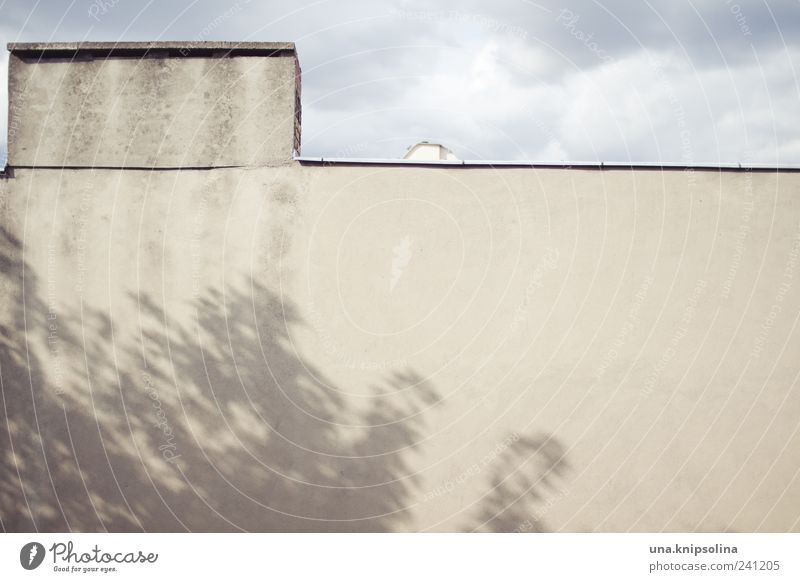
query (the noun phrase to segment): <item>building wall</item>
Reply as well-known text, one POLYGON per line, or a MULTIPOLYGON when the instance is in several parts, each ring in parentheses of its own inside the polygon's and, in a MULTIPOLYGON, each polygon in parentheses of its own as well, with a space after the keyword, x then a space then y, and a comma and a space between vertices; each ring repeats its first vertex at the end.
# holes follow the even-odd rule
POLYGON ((8 182, 3 226, 4 328, 3 392, 10 433, 3 431, 2 521, 7 529, 169 530, 454 531, 797 531, 800 512, 796 459, 800 397, 797 386, 800 227, 799 174, 754 172, 410 167, 289 164, 280 167, 173 172, 17 169, 8 182))
POLYGON ((13 134, 9 136, 9 166, 174 168, 265 165, 289 162, 292 158, 295 140, 295 93, 296 59, 293 53, 280 56, 164 56, 156 51, 148 58, 113 55, 93 58, 80 52, 68 58, 42 57, 40 53, 11 51, 9 71, 10 110, 15 123, 13 134))

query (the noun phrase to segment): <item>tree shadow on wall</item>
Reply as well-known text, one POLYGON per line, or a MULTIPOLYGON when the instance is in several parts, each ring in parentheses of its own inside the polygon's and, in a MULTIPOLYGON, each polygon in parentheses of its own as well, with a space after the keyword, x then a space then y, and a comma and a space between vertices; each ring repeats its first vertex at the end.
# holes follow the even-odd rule
MULTIPOLYGON (((40 296, 39 276, 22 259, 23 249, 20 241, 4 229, 0 229, 0 257, 3 317, 0 326, 0 390, 2 394, 2 429, 0 433, 0 520, 4 531, 28 531, 32 530, 59 531, 68 529, 66 514, 75 508, 85 514, 87 507, 79 499, 87 500, 82 486, 84 473, 72 457, 73 435, 64 429, 68 409, 64 395, 67 370, 72 364, 67 362, 64 347, 78 342, 45 302, 54 299, 52 295, 40 296)), ((77 415, 81 425, 70 425, 77 431, 87 430, 89 418, 82 412, 77 415)))
MULTIPOLYGON (((352 395, 296 352, 289 330, 304 325, 294 308, 262 286, 247 281, 202 295, 181 313, 167 311, 149 294, 134 295, 114 304, 113 316, 79 301, 67 305, 55 298, 48 265, 47 283, 22 260, 23 246, 11 234, 0 230, 0 282, 4 296, 0 361, 3 425, 0 430, 0 524, 5 531, 404 531, 415 529, 410 509, 421 496, 413 463, 416 445, 427 435, 426 413, 441 400, 435 389, 412 370, 377 377, 373 394, 352 395)), ((521 437, 491 462, 493 481, 467 530, 524 531, 532 516, 540 515, 565 468, 562 446, 549 436, 521 437)))
POLYGON ((0 439, 3 454, 0 478, 0 518, 5 531, 386 531, 412 528, 408 509, 417 485, 409 459, 426 430, 423 411, 439 401, 435 390, 412 371, 396 373, 379 382, 374 395, 349 395, 294 351, 288 329, 301 323, 294 308, 258 285, 207 293, 195 304, 190 326, 180 324, 148 295, 131 298, 136 316, 117 321, 85 305, 69 310, 82 316, 51 312, 47 299, 40 298, 38 277, 21 260, 20 242, 3 232, 2 251, 3 285, 13 296, 13 329, 3 328, 0 376, 5 426, 0 439))
POLYGON ((488 490, 479 504, 475 515, 465 529, 469 531, 508 533, 540 533, 548 531, 545 525, 548 511, 560 498, 565 496, 564 480, 570 468, 566 460, 566 449, 553 435, 540 434, 532 436, 523 436, 508 447, 493 464, 488 490))

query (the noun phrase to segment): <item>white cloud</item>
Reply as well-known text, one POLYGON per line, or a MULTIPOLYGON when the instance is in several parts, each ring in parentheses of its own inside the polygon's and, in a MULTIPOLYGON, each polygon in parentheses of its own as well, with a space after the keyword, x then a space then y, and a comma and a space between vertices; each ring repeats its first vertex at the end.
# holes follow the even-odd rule
POLYGON ((592 155, 596 151, 599 158, 642 161, 729 162, 746 161, 796 163, 800 160, 779 158, 779 152, 787 153, 784 144, 793 139, 800 116, 797 93, 783 86, 792 66, 800 64, 800 54, 776 50, 765 56, 766 66, 738 66, 734 70, 716 69, 695 70, 690 63, 667 51, 655 56, 663 65, 653 66, 651 57, 641 51, 616 64, 569 76, 564 80, 565 108, 556 130, 569 154, 578 158, 592 155))
MULTIPOLYGON (((499 65, 503 52, 491 41, 473 50, 440 51, 435 69, 390 97, 391 110, 374 108, 359 112, 370 119, 369 126, 352 124, 347 131, 357 136, 354 141, 369 144, 385 156, 393 153, 386 148, 399 146, 391 140, 413 128, 421 133, 415 137, 451 136, 466 157, 624 161, 713 162, 759 162, 800 163, 795 135, 800 119, 799 100, 790 75, 793 66, 800 64, 800 53, 776 50, 762 56, 766 65, 742 65, 733 70, 722 68, 695 69, 690 62, 671 51, 649 54, 643 50, 619 60, 584 71, 570 71, 554 82, 538 84, 519 83, 510 69, 499 65), (390 139, 381 146, 373 143, 382 137, 390 139)), ((323 120, 312 113, 308 126, 312 131, 323 123, 335 123, 341 118, 331 114, 323 120)), ((314 145, 314 149, 323 153, 339 133, 333 132, 314 145)))

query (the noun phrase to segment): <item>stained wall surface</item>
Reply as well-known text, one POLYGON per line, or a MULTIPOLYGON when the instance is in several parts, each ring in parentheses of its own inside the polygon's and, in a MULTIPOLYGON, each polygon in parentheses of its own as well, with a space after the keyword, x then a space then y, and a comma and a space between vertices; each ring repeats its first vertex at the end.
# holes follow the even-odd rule
POLYGON ((2 389, 7 430, 1 431, 0 509, 6 530, 495 531, 797 531, 800 516, 798 367, 800 295, 800 174, 785 172, 443 167, 338 164, 330 166, 293 162, 278 167, 177 171, 16 169, 12 180, 2 181, 3 342, 2 389))
POLYGON ((167 42, 147 53, 117 45, 113 54, 105 44, 80 43, 81 50, 36 51, 37 45, 12 45, 9 66, 9 165, 46 167, 171 168, 266 165, 290 162, 293 154, 297 121, 295 95, 297 64, 293 46, 276 44, 275 57, 232 53, 225 43, 199 43, 179 51, 167 42), (202 47, 211 44, 220 50, 202 47))

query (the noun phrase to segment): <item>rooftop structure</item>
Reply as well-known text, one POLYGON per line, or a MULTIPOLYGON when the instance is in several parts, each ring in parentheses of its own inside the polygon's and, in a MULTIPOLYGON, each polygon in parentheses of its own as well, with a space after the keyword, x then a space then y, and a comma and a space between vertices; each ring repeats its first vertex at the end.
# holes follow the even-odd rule
POLYGON ((139 43, 83 43, 10 43, 8 164, 13 167, 177 168, 269 165, 289 162, 300 149, 300 69, 293 43, 167 42, 139 43))

